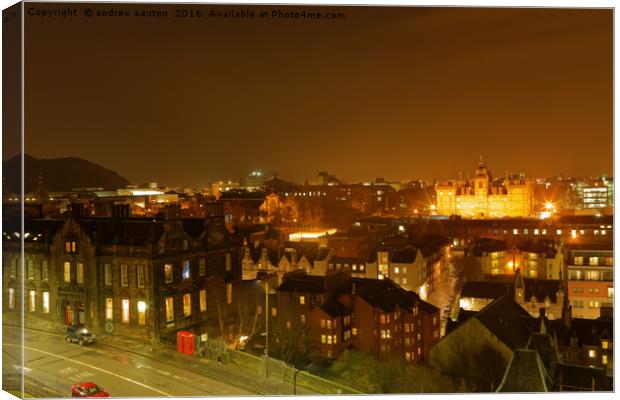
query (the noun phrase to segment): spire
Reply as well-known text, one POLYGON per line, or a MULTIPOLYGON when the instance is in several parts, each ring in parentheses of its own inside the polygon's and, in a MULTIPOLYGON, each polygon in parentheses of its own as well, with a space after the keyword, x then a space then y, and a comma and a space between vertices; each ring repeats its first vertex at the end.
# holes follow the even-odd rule
POLYGON ((521 275, 520 270, 521 269, 516 269, 515 273, 516 277, 515 286, 516 289, 524 289, 524 282, 521 275))

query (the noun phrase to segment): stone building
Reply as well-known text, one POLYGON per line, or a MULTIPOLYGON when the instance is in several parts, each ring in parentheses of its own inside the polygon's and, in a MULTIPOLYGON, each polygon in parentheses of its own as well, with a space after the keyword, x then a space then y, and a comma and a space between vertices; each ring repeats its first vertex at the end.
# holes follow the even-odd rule
MULTIPOLYGON (((152 340, 171 339, 178 330, 193 330, 197 333, 210 332, 217 336, 224 336, 220 322, 226 313, 226 307, 232 308, 234 283, 240 279, 240 246, 237 239, 226 230, 222 215, 201 219, 180 219, 177 207, 168 207, 165 213, 157 218, 132 218, 126 205, 116 206, 112 218, 88 217, 78 205, 74 205, 65 220, 37 219, 26 219, 24 229, 25 258, 24 263, 24 309, 26 325, 41 320, 61 325, 83 325, 94 331, 152 340)), ((19 318, 20 305, 20 286, 19 221, 5 220, 3 224, 3 302, 8 320, 19 318)), ((234 323, 234 317, 228 316, 224 325, 228 326, 234 323)))
POLYGON ((533 203, 534 183, 522 174, 518 176, 506 176, 502 181, 494 180, 486 164, 481 157, 473 180, 464 179, 437 184, 435 188, 437 201, 436 208, 437 215, 457 215, 468 218, 528 217, 533 213, 533 203))

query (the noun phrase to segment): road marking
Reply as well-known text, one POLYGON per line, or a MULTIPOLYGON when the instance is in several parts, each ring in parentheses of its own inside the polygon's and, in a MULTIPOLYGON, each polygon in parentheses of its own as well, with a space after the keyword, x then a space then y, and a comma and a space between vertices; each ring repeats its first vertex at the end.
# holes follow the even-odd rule
MULTIPOLYGON (((137 381, 117 374, 95 366, 90 365, 86 363, 68 358, 69 357, 62 356, 52 353, 25 346, 22 348, 38 352, 54 357, 58 358, 81 365, 85 366, 113 376, 126 381, 130 382, 168 397, 174 397, 170 394, 137 381)), ((4 346, 22 347, 18 345, 5 343, 4 346)))

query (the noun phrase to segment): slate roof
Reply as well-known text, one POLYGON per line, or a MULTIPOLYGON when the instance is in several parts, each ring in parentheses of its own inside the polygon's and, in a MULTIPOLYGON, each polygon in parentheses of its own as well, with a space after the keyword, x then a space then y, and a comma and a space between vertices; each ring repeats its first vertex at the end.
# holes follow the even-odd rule
MULTIPOLYGON (((24 219, 24 232, 31 234, 24 238, 25 242, 31 242, 44 241, 49 238, 52 238, 62 227, 65 222, 64 220, 32 219, 24 219)), ((20 219, 14 218, 3 218, 2 223, 2 230, 13 239, 18 240, 17 236, 14 235, 14 232, 21 232, 21 224, 20 219)))
POLYGON ((352 310, 342 304, 338 300, 332 299, 319 307, 329 315, 332 317, 344 316, 352 314, 352 310))
POLYGON ((410 264, 414 262, 416 258, 418 251, 410 246, 408 246, 402 249, 394 250, 390 256, 390 262, 395 263, 399 263, 410 264))
POLYGON ((286 278, 276 291, 303 293, 321 293, 325 292, 325 277, 312 275, 297 275, 297 276, 286 278))
POLYGON ((537 302, 542 303, 546 297, 550 297, 549 298, 552 303, 557 303, 557 293, 560 288, 561 284, 560 280, 545 280, 539 279, 528 278, 524 279, 525 293, 525 301, 530 301, 533 295, 536 298, 537 302))
POLYGON ((461 293, 461 297, 467 297, 487 299, 496 299, 508 293, 512 298, 514 291, 513 285, 505 283, 499 282, 475 281, 464 281, 461 293))
POLYGON ((565 338, 565 345, 570 345, 570 337, 577 337, 579 346, 586 345, 600 346, 601 335, 604 339, 606 335, 613 338, 613 320, 597 319, 594 320, 590 319, 572 318, 571 320, 569 329, 565 338))
POLYGON ((79 224, 82 228, 91 238, 97 245, 127 245, 144 246, 158 241, 164 233, 164 222, 159 220, 145 219, 137 219, 117 220, 106 218, 96 219, 78 220, 79 224))
POLYGON ((405 309, 411 309, 415 304, 419 302, 419 297, 413 292, 407 291, 397 285, 389 279, 369 279, 365 278, 357 279, 353 278, 357 281, 368 281, 358 287, 356 283, 356 295, 360 297, 369 304, 387 313, 392 312, 399 306, 405 309))
POLYGON ((502 381, 496 392, 548 392, 549 388, 547 384, 550 380, 547 374, 544 366, 536 350, 520 349, 515 350, 507 367, 502 381))
POLYGON ((527 311, 526 311, 507 295, 503 295, 486 306, 472 317, 477 319, 505 344, 512 349, 525 347, 529 339, 531 331, 527 324, 523 321, 526 319, 533 319, 527 311))
POLYGON ((503 251, 507 251, 508 247, 505 241, 495 239, 487 238, 481 238, 476 241, 472 249, 473 254, 478 257, 482 256, 482 253, 498 252, 503 251))
POLYGON ((527 345, 527 349, 535 350, 538 354, 542 362, 546 369, 552 377, 554 375, 553 371, 560 360, 560 357, 558 353, 557 348, 553 343, 550 335, 541 333, 534 332, 531 335, 527 345))
POLYGON ((552 241, 544 240, 540 240, 536 241, 528 241, 520 243, 517 246, 518 250, 524 252, 540 254, 544 254, 546 258, 554 258, 557 253, 557 249, 552 241))

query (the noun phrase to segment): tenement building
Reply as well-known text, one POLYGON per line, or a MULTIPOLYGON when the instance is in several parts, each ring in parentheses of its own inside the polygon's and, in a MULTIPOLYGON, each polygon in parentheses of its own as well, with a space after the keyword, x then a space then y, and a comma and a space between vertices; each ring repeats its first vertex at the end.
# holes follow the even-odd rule
POLYGON ((223 336, 220 320, 227 315, 226 330, 235 330, 227 326, 235 319, 223 310, 233 304, 233 285, 240 280, 240 246, 238 240, 225 229, 223 215, 192 220, 178 217, 178 207, 170 206, 157 219, 129 217, 129 208, 125 205, 115 206, 113 217, 87 217, 78 205, 74 205, 65 219, 26 219, 22 239, 18 220, 3 220, 3 297, 4 317, 7 322, 18 321, 23 305, 26 326, 41 323, 84 326, 96 332, 155 340, 170 338, 180 329, 207 333, 217 328, 216 336, 223 336), (20 238, 24 241, 25 250, 22 276, 20 272, 20 238), (24 290, 23 303, 21 295, 22 277, 24 290))
POLYGON ((436 184, 436 196, 437 200, 436 209, 437 214, 446 216, 457 215, 468 218, 529 217, 532 213, 534 186, 533 181, 525 178, 524 174, 513 176, 506 175, 504 180, 493 180, 486 164, 481 157, 473 180, 459 178, 459 180, 436 184))

